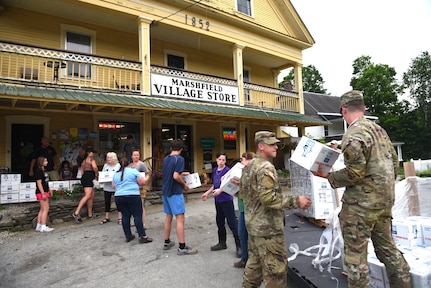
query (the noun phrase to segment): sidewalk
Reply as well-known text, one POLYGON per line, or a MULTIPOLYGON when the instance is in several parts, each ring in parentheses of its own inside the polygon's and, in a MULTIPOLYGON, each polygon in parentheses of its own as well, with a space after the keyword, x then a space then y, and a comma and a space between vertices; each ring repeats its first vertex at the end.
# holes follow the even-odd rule
MULTIPOLYGON (((152 205, 147 209, 148 235, 154 239, 154 243, 140 244, 135 240, 126 244, 121 226, 114 221, 99 226, 100 218, 93 220, 85 220, 81 225, 73 222, 55 226, 55 232, 43 234, 30 230, 15 233, 1 232, 0 243, 0 287, 16 288, 25 287, 173 287, 241 287, 243 269, 234 268, 235 256, 235 247, 232 235, 228 234, 228 250, 210 252, 210 246, 217 243, 217 230, 215 222, 215 211, 213 199, 204 202, 200 200, 200 193, 188 195, 185 230, 187 244, 199 250, 197 255, 178 256, 176 252, 178 245, 174 228, 170 238, 177 243, 171 250, 163 251, 163 224, 165 217, 161 205, 152 205)), ((113 214, 111 219, 115 220, 117 215, 113 214)))

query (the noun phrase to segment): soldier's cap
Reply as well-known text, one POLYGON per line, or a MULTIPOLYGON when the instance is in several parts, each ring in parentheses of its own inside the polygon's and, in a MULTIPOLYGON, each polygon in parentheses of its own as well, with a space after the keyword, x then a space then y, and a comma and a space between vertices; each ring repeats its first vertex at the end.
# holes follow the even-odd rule
POLYGON ((340 99, 340 107, 342 107, 348 103, 354 100, 362 100, 363 102, 363 95, 361 91, 356 90, 352 90, 343 94, 340 99))
POLYGON ((268 131, 259 131, 255 133, 255 142, 258 143, 264 143, 270 145, 280 142, 280 140, 275 137, 275 133, 268 131))

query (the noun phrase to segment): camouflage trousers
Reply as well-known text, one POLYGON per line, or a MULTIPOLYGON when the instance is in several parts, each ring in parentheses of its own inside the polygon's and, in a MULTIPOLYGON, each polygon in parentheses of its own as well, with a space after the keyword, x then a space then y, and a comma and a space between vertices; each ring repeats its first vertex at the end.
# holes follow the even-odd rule
POLYGON ((366 209, 357 205, 350 205, 343 203, 342 209, 339 215, 340 224, 344 241, 345 263, 348 270, 348 288, 365 288, 369 286, 368 267, 367 257, 368 239, 372 240, 377 258, 385 265, 391 288, 411 288, 410 269, 401 252, 397 248, 392 237, 391 207, 378 210, 366 209))
POLYGON ((287 269, 288 265, 286 243, 285 244, 284 234, 261 237, 256 237, 249 234, 248 249, 249 257, 244 271, 242 288, 260 287, 263 280, 265 287, 270 288, 287 287, 287 269))

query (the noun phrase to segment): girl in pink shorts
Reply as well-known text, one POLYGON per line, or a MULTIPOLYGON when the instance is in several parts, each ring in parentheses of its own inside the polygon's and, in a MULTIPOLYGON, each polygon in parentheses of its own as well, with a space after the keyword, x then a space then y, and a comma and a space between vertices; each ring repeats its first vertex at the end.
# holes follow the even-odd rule
POLYGON ((48 216, 49 206, 49 198, 51 197, 47 180, 49 175, 45 171, 45 167, 47 166, 48 162, 47 158, 42 157, 38 157, 37 162, 37 168, 34 177, 36 181, 36 197, 40 204, 40 209, 38 214, 37 221, 36 232, 50 232, 54 231, 54 228, 51 228, 46 225, 48 216))

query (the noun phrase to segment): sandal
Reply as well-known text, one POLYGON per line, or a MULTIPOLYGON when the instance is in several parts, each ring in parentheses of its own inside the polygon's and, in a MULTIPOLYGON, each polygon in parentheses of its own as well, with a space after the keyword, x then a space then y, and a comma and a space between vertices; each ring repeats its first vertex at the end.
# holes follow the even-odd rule
POLYGON ((118 224, 121 225, 122 225, 122 219, 118 219, 118 224))
POLYGON ((106 218, 104 219, 100 222, 100 226, 101 225, 105 224, 112 221, 108 218, 106 218))

